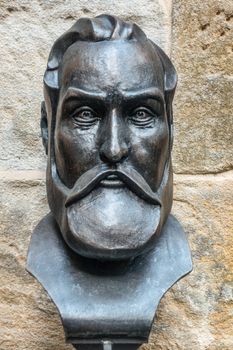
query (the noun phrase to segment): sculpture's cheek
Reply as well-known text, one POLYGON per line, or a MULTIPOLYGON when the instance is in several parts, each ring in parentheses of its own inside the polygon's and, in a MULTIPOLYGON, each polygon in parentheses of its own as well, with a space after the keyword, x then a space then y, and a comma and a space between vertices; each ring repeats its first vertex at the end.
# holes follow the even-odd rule
POLYGON ((57 128, 55 134, 55 153, 56 163, 59 175, 67 186, 71 187, 80 176, 85 172, 97 164, 99 159, 98 152, 96 148, 96 135, 95 131, 90 132, 90 131, 81 132, 75 128, 71 128, 63 125, 63 126, 57 128))
POLYGON ((133 166, 145 179, 154 191, 156 191, 160 183, 163 176, 164 169, 167 158, 168 151, 169 145, 169 133, 168 128, 166 122, 160 124, 157 128, 153 128, 145 130, 135 133, 131 133, 130 141, 131 143, 131 153, 130 151, 129 161, 133 166))

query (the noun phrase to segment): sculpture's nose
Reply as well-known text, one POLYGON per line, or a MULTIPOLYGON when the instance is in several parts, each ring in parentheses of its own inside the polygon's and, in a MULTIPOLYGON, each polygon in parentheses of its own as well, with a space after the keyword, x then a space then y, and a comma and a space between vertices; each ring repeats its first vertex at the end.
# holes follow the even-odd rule
POLYGON ((105 125, 106 127, 102 133, 101 143, 100 148, 100 157, 104 162, 111 163, 115 163, 123 161, 128 155, 129 149, 126 140, 126 130, 124 130, 124 126, 122 121, 117 114, 115 108, 108 117, 105 125))

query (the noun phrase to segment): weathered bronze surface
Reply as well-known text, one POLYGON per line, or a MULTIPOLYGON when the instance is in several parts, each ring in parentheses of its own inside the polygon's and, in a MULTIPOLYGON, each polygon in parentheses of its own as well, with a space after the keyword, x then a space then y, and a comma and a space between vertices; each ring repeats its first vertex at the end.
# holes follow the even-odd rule
POLYGON ((44 92, 45 100, 42 104, 42 116, 41 123, 43 142, 48 157, 47 176, 47 193, 51 214, 42 220, 34 231, 28 255, 28 269, 45 287, 59 309, 68 341, 83 347, 107 347, 113 344, 117 348, 134 348, 147 341, 156 308, 161 297, 172 284, 191 270, 190 252, 181 226, 170 214, 172 203, 172 173, 171 154, 173 135, 172 103, 177 80, 176 71, 170 60, 162 50, 151 41, 137 25, 124 22, 114 16, 102 15, 92 19, 82 18, 53 44, 44 78, 44 92))

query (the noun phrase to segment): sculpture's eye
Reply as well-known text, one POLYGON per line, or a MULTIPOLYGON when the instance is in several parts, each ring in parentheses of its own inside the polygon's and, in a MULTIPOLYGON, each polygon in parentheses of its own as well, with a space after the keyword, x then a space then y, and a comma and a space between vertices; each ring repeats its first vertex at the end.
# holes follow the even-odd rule
POLYGON ((129 115, 129 120, 131 124, 136 125, 134 126, 144 128, 147 127, 153 127, 156 119, 157 115, 149 109, 145 107, 140 107, 136 109, 129 115))
POLYGON ((83 129, 87 129, 93 126, 97 123, 99 119, 96 113, 89 107, 85 106, 86 107, 81 107, 77 109, 73 112, 71 116, 76 127, 83 129))

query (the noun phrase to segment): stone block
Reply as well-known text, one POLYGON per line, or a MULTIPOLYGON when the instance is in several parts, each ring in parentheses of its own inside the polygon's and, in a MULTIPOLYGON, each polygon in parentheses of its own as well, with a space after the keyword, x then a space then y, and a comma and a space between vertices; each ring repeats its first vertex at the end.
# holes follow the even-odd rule
POLYGON ((165 295, 160 304, 153 328, 150 344, 144 349, 169 350, 229 350, 233 348, 232 324, 233 318, 232 312, 233 294, 233 238, 232 234, 233 220, 233 201, 232 197, 233 187, 233 174, 231 170, 223 175, 206 175, 202 176, 180 175, 175 176, 175 184, 173 213, 181 222, 188 236, 193 258, 193 272, 180 281, 165 295))
POLYGON ((233 163, 233 117, 232 113, 233 71, 232 61, 233 57, 233 1, 217 1, 210 0, 206 2, 199 0, 174 0, 173 5, 172 46, 172 59, 178 71, 179 79, 177 94, 175 101, 175 119, 176 137, 174 151, 174 168, 177 173, 213 173, 225 171, 232 169, 233 163))
POLYGON ((202 173, 214 173, 226 171, 232 169, 233 165, 233 102, 232 98, 233 92, 233 80, 229 78, 223 78, 210 76, 208 77, 201 76, 196 80, 187 75, 185 77, 181 75, 177 90, 175 101, 174 115, 175 123, 173 158, 174 171, 177 173, 187 173, 191 174, 202 173))
POLYGON ((36 280, 25 271, 26 257, 27 251, 32 230, 43 215, 49 211, 46 202, 45 185, 45 181, 32 176, 26 180, 19 175, 17 180, 13 177, 9 180, 3 178, 3 186, 1 186, 0 195, 1 202, 0 211, 1 222, 0 227, 1 234, 0 243, 0 273, 1 277, 0 296, 0 311, 1 315, 0 328, 0 350, 9 350, 23 349, 32 350, 39 349, 48 350, 60 350, 71 349, 71 346, 65 345, 64 340, 63 329, 58 314, 54 305, 50 300, 47 294, 36 280))

